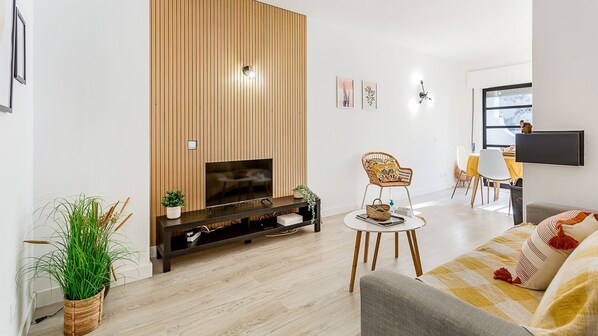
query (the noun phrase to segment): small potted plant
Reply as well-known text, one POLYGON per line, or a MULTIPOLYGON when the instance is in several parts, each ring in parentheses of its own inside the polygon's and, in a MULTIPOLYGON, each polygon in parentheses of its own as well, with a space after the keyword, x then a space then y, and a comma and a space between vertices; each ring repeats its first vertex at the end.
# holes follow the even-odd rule
POLYGON ((47 217, 46 221, 53 231, 48 240, 25 240, 29 244, 40 244, 49 246, 50 251, 38 257, 33 257, 20 272, 21 276, 29 275, 33 278, 49 278, 60 286, 64 296, 64 335, 84 335, 98 328, 102 320, 103 305, 106 286, 112 276, 116 279, 116 273, 112 263, 120 263, 124 260, 136 262, 133 257, 137 254, 131 251, 125 242, 121 241, 117 232, 130 218, 132 214, 122 217, 129 200, 119 206, 119 202, 105 209, 100 199, 82 195, 75 198, 58 199, 41 210, 40 216, 47 217))
POLYGON ((315 206, 318 199, 319 201, 319 196, 313 192, 310 188, 304 185, 298 185, 293 189, 294 197, 297 198, 301 198, 305 199, 308 205, 308 209, 311 213, 312 217, 312 224, 316 217, 315 206))
POLYGON ((181 208, 185 206, 185 197, 181 190, 168 190, 166 194, 162 197, 161 204, 166 207, 167 211, 166 215, 168 219, 176 219, 181 217, 181 208))

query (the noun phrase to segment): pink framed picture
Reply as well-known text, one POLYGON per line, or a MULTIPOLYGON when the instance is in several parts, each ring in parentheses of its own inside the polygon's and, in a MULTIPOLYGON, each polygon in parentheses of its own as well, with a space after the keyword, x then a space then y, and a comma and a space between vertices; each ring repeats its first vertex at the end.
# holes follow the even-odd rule
POLYGON ((354 108, 354 81, 351 79, 345 79, 337 77, 337 108, 354 108))

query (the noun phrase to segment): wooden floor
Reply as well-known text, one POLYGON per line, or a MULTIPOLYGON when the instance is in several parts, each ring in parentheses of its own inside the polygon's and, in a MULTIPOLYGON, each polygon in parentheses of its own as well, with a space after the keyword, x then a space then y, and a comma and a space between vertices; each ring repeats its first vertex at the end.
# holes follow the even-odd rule
MULTIPOLYGON (((251 245, 232 245, 173 260, 171 272, 162 275, 160 261, 154 261, 154 278, 139 281, 112 290, 106 301, 102 326, 91 335, 358 335, 360 331, 360 293, 358 284, 352 294, 348 292, 355 233, 344 226, 341 215, 324 218, 321 233, 314 233, 311 227, 302 228, 298 233, 284 237, 255 239, 251 245)), ((483 243, 512 225, 512 217, 507 216, 508 192, 502 191, 500 201, 484 206, 470 208, 463 189, 458 189, 454 199, 450 200, 450 190, 414 198, 414 206, 428 221, 428 225, 417 232, 423 268, 425 272, 483 243)), ((377 269, 388 268, 409 276, 415 276, 405 233, 400 235, 400 258, 394 259, 393 235, 383 235, 377 269)), ((30 335, 61 335, 63 316, 59 314, 31 327, 30 335)), ((356 278, 368 273, 374 246, 373 239, 370 245, 370 262, 366 265, 361 254, 356 278)), ((37 309, 36 316, 55 310, 58 306, 37 309)))

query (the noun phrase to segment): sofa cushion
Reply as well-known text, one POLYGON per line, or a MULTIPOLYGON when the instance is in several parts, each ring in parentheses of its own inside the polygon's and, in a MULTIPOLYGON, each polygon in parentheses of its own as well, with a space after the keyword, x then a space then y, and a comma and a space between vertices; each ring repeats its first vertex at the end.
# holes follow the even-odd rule
POLYGON ((531 321, 529 329, 536 335, 590 335, 598 331, 598 232, 594 232, 591 236, 584 240, 580 245, 570 256, 562 266, 546 291, 531 321))
POLYGON ((513 271, 503 267, 495 272, 495 278, 504 280, 530 289, 545 290, 574 248, 590 234, 598 229, 598 222, 592 213, 574 210, 565 212, 545 219, 539 224, 529 238, 523 244, 518 262, 513 275, 513 271))
POLYGON ((528 324, 542 297, 544 291, 536 291, 514 286, 502 281, 494 280, 491 275, 495 269, 503 265, 515 266, 522 244, 530 235, 533 231, 535 226, 530 224, 523 224, 506 231, 480 247, 426 273, 418 278, 423 282, 437 289, 455 296, 489 313, 515 324, 522 325, 528 324))

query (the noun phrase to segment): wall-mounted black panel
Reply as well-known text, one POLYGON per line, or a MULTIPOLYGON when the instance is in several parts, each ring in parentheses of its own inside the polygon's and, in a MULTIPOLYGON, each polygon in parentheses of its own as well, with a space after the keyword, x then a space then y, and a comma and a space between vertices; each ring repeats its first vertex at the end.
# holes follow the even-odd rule
POLYGON ((516 134, 516 162, 580 166, 584 166, 584 131, 540 131, 529 134, 516 134))

